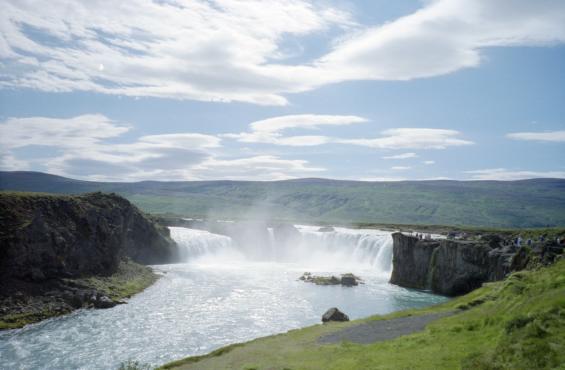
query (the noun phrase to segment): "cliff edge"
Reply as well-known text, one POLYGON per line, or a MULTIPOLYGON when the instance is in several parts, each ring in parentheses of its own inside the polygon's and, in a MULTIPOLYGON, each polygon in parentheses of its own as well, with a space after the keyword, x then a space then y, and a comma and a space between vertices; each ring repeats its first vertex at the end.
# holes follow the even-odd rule
POLYGON ((73 309, 83 307, 111 307, 121 299, 142 289, 155 281, 155 276, 150 269, 138 264, 154 264, 171 262, 175 259, 176 245, 168 235, 168 230, 156 224, 124 198, 114 194, 93 193, 75 196, 64 196, 34 193, 9 193, 0 193, 0 278, 2 282, 0 290, 0 328, 16 327, 51 316, 69 312, 73 309))
POLYGON ((549 241, 531 246, 518 246, 506 241, 495 235, 487 236, 478 240, 422 240, 416 237, 399 233, 393 233, 393 268, 390 283, 410 288, 430 290, 435 293, 451 296, 465 294, 479 287, 485 282, 491 282, 504 279, 510 272, 521 270, 532 263, 548 264, 553 262, 557 256, 563 253, 563 245, 559 245, 553 241, 549 241))

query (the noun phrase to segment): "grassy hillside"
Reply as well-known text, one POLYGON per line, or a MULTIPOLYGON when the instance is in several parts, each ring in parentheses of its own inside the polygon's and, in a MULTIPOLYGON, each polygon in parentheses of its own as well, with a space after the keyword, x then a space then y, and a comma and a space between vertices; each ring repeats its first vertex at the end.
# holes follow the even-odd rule
POLYGON ((382 317, 378 316, 347 323, 334 323, 314 326, 223 348, 204 356, 192 357, 165 365, 161 369, 285 369, 289 370, 418 369, 538 369, 565 368, 565 261, 561 260, 552 267, 515 273, 505 281, 489 284, 467 295, 435 307, 399 312, 382 317), (383 320, 411 315, 420 315, 454 310, 454 315, 431 322, 425 330, 391 340, 365 345, 343 342, 339 344, 318 344, 317 340, 322 335, 372 320, 383 320))
POLYGON ((270 217, 280 220, 288 219, 323 222, 352 222, 403 224, 428 224, 503 227, 541 227, 565 225, 565 180, 555 179, 541 179, 506 182, 484 181, 417 181, 395 182, 364 182, 309 179, 269 182, 219 181, 111 183, 79 181, 35 172, 0 172, 0 190, 38 191, 42 192, 75 193, 94 191, 112 191, 125 196, 145 211, 156 213, 172 213, 180 215, 230 217, 270 217))

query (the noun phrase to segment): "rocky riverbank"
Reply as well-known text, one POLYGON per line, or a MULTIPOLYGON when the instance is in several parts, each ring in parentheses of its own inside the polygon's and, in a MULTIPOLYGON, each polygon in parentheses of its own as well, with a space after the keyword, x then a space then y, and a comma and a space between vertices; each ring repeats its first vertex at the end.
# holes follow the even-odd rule
POLYGON ((551 264, 563 254, 563 244, 558 244, 553 240, 548 240, 530 245, 517 246, 510 240, 506 240, 497 235, 485 235, 479 239, 469 240, 428 240, 401 233, 393 233, 393 269, 390 282, 404 287, 430 290, 435 293, 452 296, 465 294, 479 287, 485 282, 499 281, 505 278, 510 272, 522 270, 528 266, 551 264))
POLYGON ((172 262, 176 256, 176 245, 168 235, 168 230, 156 224, 124 198, 113 194, 95 193, 77 196, 60 196, 32 193, 0 193, 0 276, 2 283, 0 290, 0 329, 19 327, 49 317, 64 314, 81 307, 109 308, 153 283, 157 278, 150 268, 140 265, 172 262))

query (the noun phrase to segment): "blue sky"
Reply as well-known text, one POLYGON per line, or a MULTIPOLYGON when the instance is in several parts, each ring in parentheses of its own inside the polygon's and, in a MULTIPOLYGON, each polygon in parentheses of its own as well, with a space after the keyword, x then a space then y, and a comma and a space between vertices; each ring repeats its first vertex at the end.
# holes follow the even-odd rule
POLYGON ((52 1, 48 4, 24 1, 1 1, 0 30, 0 169, 5 170, 37 170, 81 179, 114 181, 239 179, 264 180, 309 177, 365 180, 478 179, 508 180, 538 177, 565 177, 565 3, 559 0, 510 0, 360 1, 268 1, 205 0, 179 1, 131 1, 118 6, 111 2, 52 1))

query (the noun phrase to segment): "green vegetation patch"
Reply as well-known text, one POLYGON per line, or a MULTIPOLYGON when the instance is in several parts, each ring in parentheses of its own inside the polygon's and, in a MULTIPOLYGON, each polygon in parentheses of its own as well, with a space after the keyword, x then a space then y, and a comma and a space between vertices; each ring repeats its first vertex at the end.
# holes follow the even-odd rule
POLYGON ((159 277, 150 267, 144 266, 131 261, 132 260, 126 260, 121 262, 116 273, 109 276, 94 276, 85 278, 68 280, 68 281, 86 288, 94 289, 106 295, 113 300, 118 301, 122 299, 131 297, 133 295, 142 291, 154 283, 159 277))
MULTIPOLYGON (((128 298, 142 291, 154 283, 159 277, 150 267, 144 266, 128 260, 123 260, 119 265, 117 272, 109 276, 94 276, 77 279, 64 279, 63 283, 83 289, 88 289, 95 290, 106 296, 116 302, 121 302, 123 299, 128 298)), ((30 297, 32 303, 28 303, 27 311, 2 315, 0 319, 0 330, 20 328, 28 324, 34 323, 46 319, 70 313, 73 309, 70 305, 51 297, 30 297)))
POLYGON ((34 323, 48 318, 62 315, 70 312, 70 310, 53 310, 45 309, 38 312, 30 312, 15 314, 4 315, 0 321, 0 330, 3 330, 20 328, 28 324, 34 323))
POLYGON ((376 316, 347 323, 332 323, 314 326, 223 348, 204 356, 192 357, 165 365, 161 369, 302 369, 306 370, 403 369, 531 369, 556 368, 565 364, 565 261, 560 261, 551 267, 516 273, 504 281, 486 284, 481 288, 466 295, 437 306, 398 312, 385 316, 376 316), (437 320, 428 325, 425 330, 391 340, 366 345, 344 342, 339 344, 323 345, 318 343, 318 338, 322 335, 372 320, 383 320, 411 315, 418 315, 456 310, 454 315, 437 320))

